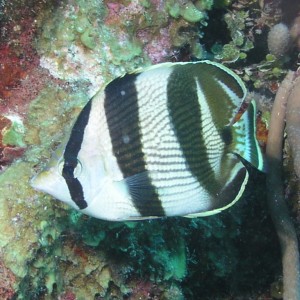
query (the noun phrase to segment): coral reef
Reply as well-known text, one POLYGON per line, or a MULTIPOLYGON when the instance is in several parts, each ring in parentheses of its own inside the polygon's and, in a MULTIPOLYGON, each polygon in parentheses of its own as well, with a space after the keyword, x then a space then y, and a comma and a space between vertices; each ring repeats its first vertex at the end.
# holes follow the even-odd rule
POLYGON ((249 17, 248 12, 242 11, 238 11, 236 12, 229 12, 224 15, 224 19, 230 32, 231 40, 228 44, 226 44, 221 48, 216 45, 212 50, 215 55, 216 59, 221 60, 224 62, 234 62, 239 59, 245 59, 247 55, 246 53, 253 48, 253 43, 248 37, 243 34, 243 30, 245 30, 246 25, 246 21, 249 17))
POLYGON ((136 298, 145 295, 154 299, 158 295, 164 299, 183 299, 179 283, 186 275, 185 241, 181 238, 179 243, 164 244, 168 232, 167 227, 163 231, 159 225, 148 224, 140 227, 139 235, 132 224, 109 224, 94 221, 66 209, 48 197, 37 193, 30 188, 29 181, 36 169, 41 167, 72 125, 70 120, 74 120, 91 95, 112 78, 139 66, 170 59, 175 48, 196 43, 194 25, 184 20, 172 19, 164 9, 164 1, 124 2, 120 3, 89 1, 54 1, 39 3, 36 7, 34 2, 25 0, 5 3, 0 7, 12 16, 8 19, 2 18, 3 26, 2 32, 4 37, 0 44, 0 61, 3 74, 0 84, 0 133, 0 177, 1 229, 0 238, 2 270, 6 281, 1 286, 1 297, 21 299, 89 299, 136 298), (142 242, 145 232, 158 232, 152 236, 142 242), (184 37, 177 37, 180 28, 185 28, 184 37))
MULTIPOLYGON (((204 3, 201 3, 201 1, 197 2, 196 5, 191 1, 169 1, 167 5, 169 13, 172 17, 177 18, 180 16, 185 20, 189 22, 196 22, 203 21, 205 18, 205 14, 202 9, 197 7, 204 3)), ((204 10, 209 9, 211 8, 212 2, 210 3, 205 3, 209 6, 204 9, 204 10)))
POLYGON ((186 43, 191 45, 195 43, 195 36, 189 28, 194 28, 193 24, 189 23, 189 19, 193 19, 192 23, 198 21, 196 14, 202 14, 201 19, 205 19, 205 6, 201 12, 190 1, 182 8, 185 21, 173 19, 165 10, 166 4, 162 1, 123 1, 117 2, 105 1, 100 6, 98 1, 90 0, 88 2, 79 0, 69 0, 59 4, 54 13, 50 7, 38 16, 37 21, 40 33, 36 48, 41 58, 41 66, 47 69, 54 77, 72 82, 82 81, 90 85, 89 94, 93 94, 106 82, 119 75, 132 70, 143 64, 156 63, 169 60, 174 49, 182 46, 186 43), (180 38, 180 31, 185 26, 185 38, 180 38))
MULTIPOLYGON (((65 137, 80 110, 93 94, 116 76, 153 63, 208 58, 220 61, 230 66, 244 79, 262 111, 258 125, 260 141, 265 146, 272 99, 288 69, 295 69, 297 65, 298 19, 291 20, 289 27, 294 45, 279 58, 269 53, 267 45, 267 34, 270 28, 281 21, 280 1, 210 0, 191 1, 157 0, 88 1, 78 0, 51 1, 13 0, 0 3, 1 40, 0 45, 0 64, 2 72, 0 82, 0 275, 0 299, 158 299, 165 300, 200 299, 267 299, 275 290, 281 274, 279 247, 265 203, 264 177, 251 169, 251 180, 243 198, 236 206, 218 216, 191 220, 175 218, 141 222, 111 223, 89 218, 30 188, 29 180, 47 162, 52 152, 65 137)), ((297 215, 297 197, 291 205, 295 207, 292 214, 297 215)))

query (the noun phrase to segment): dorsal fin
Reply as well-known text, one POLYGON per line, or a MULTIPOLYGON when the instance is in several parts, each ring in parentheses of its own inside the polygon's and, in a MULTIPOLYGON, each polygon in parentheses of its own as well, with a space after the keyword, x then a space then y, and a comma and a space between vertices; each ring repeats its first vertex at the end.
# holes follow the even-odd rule
POLYGON ((255 101, 251 101, 247 109, 238 121, 232 125, 232 138, 231 151, 237 154, 250 163, 260 171, 266 171, 266 166, 265 161, 256 137, 256 105, 255 101))

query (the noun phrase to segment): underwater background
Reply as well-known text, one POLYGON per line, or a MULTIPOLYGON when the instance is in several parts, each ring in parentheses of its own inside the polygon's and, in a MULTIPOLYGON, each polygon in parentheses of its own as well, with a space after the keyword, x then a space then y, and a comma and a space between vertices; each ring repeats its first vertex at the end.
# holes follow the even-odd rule
MULTIPOLYGON (((222 63, 231 69, 241 77, 258 105, 257 137, 263 150, 266 146, 270 113, 277 90, 288 70, 297 70, 299 63, 300 37, 300 4, 292 0, 201 0, 197 1, 177 0, 39 0, 0 0, 0 299, 59 299, 64 300, 99 299, 144 299, 177 300, 188 299, 282 299, 282 271, 280 247, 267 205, 266 175, 250 167, 250 179, 242 198, 232 207, 217 215, 197 219, 167 218, 137 222, 108 222, 86 216, 44 194, 34 191, 29 184, 30 179, 45 166, 53 151, 64 138, 84 105, 100 88, 114 78, 137 68, 164 62, 193 61, 208 59, 222 63)), ((299 181, 294 171, 289 144, 284 142, 284 193, 298 236, 300 231, 299 181)))

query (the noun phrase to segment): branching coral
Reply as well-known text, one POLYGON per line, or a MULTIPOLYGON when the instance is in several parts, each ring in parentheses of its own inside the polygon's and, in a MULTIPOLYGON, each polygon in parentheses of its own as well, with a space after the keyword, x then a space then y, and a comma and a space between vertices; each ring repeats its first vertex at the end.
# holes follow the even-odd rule
MULTIPOLYGON (((295 92, 300 90, 298 88, 291 93, 293 87, 294 73, 290 71, 278 90, 272 110, 267 147, 266 151, 269 167, 267 179, 268 199, 269 209, 280 241, 282 253, 284 299, 300 299, 300 271, 298 242, 294 226, 290 218, 285 200, 282 179, 282 150, 284 127, 285 122, 286 104, 291 101, 289 107, 295 103, 295 92)), ((287 122, 288 129, 294 124, 294 120, 288 117, 287 122)))

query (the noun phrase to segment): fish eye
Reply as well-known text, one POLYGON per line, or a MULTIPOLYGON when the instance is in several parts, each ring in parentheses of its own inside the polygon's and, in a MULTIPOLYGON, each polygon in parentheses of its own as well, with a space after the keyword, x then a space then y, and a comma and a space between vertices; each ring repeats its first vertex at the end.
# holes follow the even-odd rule
POLYGON ((77 161, 77 165, 74 171, 74 176, 75 178, 79 177, 82 171, 82 165, 80 161, 78 159, 77 161))
MULTIPOLYGON (((82 164, 77 158, 77 164, 75 169, 73 173, 74 174, 74 178, 75 178, 79 177, 82 171, 82 164)), ((64 166, 65 161, 63 158, 59 161, 58 166, 58 171, 61 176, 62 176, 62 174, 64 166)))

